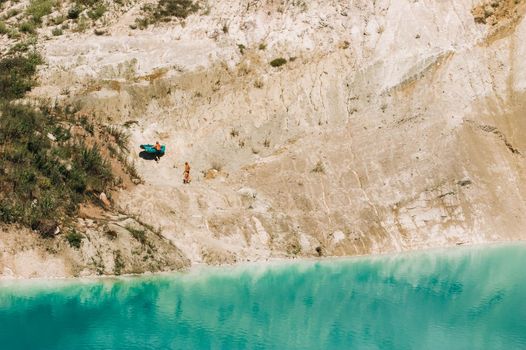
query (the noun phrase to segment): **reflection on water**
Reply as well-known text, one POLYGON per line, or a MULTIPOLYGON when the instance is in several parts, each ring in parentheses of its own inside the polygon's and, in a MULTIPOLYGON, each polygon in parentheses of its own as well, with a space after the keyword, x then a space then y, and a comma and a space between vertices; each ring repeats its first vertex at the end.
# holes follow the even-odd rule
POLYGON ((257 267, 210 269, 168 276, 84 282, 45 282, 3 283, 0 289, 0 349, 449 349, 526 349, 526 274, 524 270, 526 246, 517 245, 488 248, 457 249, 452 252, 430 252, 387 257, 365 258, 326 262, 308 262, 257 267))

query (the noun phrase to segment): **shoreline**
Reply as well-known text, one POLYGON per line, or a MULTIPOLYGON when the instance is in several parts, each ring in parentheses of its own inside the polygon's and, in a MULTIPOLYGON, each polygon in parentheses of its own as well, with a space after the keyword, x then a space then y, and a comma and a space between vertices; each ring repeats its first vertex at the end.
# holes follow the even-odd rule
POLYGON ((526 240, 514 240, 512 241, 497 241, 477 243, 468 243, 459 245, 426 248, 422 249, 408 250, 398 252, 390 252, 369 254, 342 256, 308 257, 286 258, 272 258, 264 260, 238 262, 233 264, 211 265, 203 263, 193 263, 188 269, 159 272, 148 272, 137 274, 107 275, 91 275, 75 277, 74 276, 54 277, 12 277, 0 276, 0 289, 7 282, 39 282, 99 282, 115 280, 134 279, 175 275, 179 274, 189 276, 190 274, 199 272, 205 269, 210 271, 215 270, 227 270, 257 268, 266 268, 274 266, 281 266, 306 263, 334 263, 338 262, 362 259, 380 259, 392 258, 417 254, 432 253, 453 253, 463 249, 492 248, 507 246, 526 245, 526 240))

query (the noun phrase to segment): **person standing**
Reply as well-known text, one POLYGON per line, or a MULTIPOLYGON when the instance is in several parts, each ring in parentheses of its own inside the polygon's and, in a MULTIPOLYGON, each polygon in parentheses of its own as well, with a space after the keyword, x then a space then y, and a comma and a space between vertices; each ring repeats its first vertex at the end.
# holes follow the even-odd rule
POLYGON ((158 142, 160 141, 156 141, 154 148, 156 152, 155 154, 155 158, 156 162, 159 162, 160 158, 160 156, 162 148, 160 143, 158 142))
POLYGON ((189 184, 191 182, 190 171, 190 166, 188 162, 185 162, 185 166, 183 176, 183 183, 185 184, 189 184))

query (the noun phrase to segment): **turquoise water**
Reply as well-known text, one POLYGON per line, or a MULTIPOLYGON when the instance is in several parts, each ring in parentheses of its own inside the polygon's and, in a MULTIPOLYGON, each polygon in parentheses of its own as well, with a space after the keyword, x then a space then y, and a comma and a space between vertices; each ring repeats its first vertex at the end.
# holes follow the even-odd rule
POLYGON ((0 284, 0 349, 323 349, 526 349, 526 245, 457 249, 447 252, 440 251, 372 258, 359 258, 337 261, 289 263, 262 267, 208 268, 188 273, 153 277, 90 281, 4 282, 0 284))

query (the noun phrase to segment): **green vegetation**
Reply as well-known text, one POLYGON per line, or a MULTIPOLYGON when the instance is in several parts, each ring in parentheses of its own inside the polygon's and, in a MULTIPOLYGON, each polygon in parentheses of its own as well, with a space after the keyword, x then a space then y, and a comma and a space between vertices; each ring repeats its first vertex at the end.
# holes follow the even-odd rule
POLYGON ((127 226, 126 228, 131 234, 134 238, 142 244, 145 244, 147 241, 146 235, 146 231, 141 229, 137 229, 131 226, 127 226))
MULTIPOLYGON (((31 36, 26 39, 27 40, 17 42, 17 43, 10 48, 9 53, 11 56, 24 53, 35 52, 34 48, 37 42, 37 37, 35 36, 31 36)), ((40 61, 40 56, 36 55, 35 58, 37 58, 37 56, 40 61)), ((41 62, 36 63, 39 64, 43 62, 41 62)))
POLYGON ((82 241, 84 238, 84 236, 73 229, 66 234, 66 239, 71 247, 78 249, 80 248, 82 241))
POLYGON ((269 62, 272 67, 279 67, 287 63, 287 60, 284 58, 280 58, 282 57, 278 58, 277 58, 269 62))
POLYGON ((42 22, 42 18, 50 14, 56 4, 55 0, 31 0, 28 7, 26 8, 25 13, 27 16, 27 20, 19 24, 19 31, 22 33, 34 34, 37 28, 41 26, 42 22))
POLYGON ((318 161, 314 168, 311 171, 311 172, 316 173, 325 173, 325 168, 322 162, 320 161, 318 161))
POLYGON ((82 11, 83 9, 81 6, 75 5, 70 8, 69 9, 67 15, 68 19, 77 19, 82 11))
POLYGON ((168 18, 170 17, 185 18, 199 10, 199 5, 195 2, 191 0, 160 0, 154 13, 157 18, 160 19, 168 18))
POLYGON ((59 36, 63 34, 63 30, 60 28, 57 27, 53 29, 51 33, 52 33, 53 36, 59 36))
POLYGON ((29 5, 26 10, 26 14, 30 16, 32 20, 36 23, 41 23, 42 17, 49 15, 52 11, 55 5, 55 1, 51 0, 31 0, 29 5))
POLYGON ((107 10, 106 6, 103 4, 98 4, 92 9, 88 11, 88 17, 95 21, 96 20, 102 17, 107 10))
POLYGON ((25 21, 27 22, 22 22, 19 26, 19 31, 23 33, 27 33, 34 34, 36 29, 36 25, 35 22, 31 21, 25 21))
POLYGON ((0 221, 7 223, 18 223, 37 230, 44 236, 52 236, 58 223, 76 214, 79 203, 94 197, 98 193, 106 190, 114 183, 110 167, 90 133, 82 127, 83 122, 75 116, 75 109, 71 108, 64 109, 22 104, 15 102, 32 88, 37 66, 43 62, 38 54, 16 52, 0 60, 0 151, 0 221))
POLYGON ((84 32, 89 28, 90 24, 88 18, 84 16, 81 16, 76 23, 78 24, 72 29, 75 32, 84 32))
POLYGON ((8 57, 0 60, 0 105, 2 104, 2 100, 10 100, 20 98, 28 91, 29 91, 34 84, 33 76, 36 72, 36 66, 42 63, 41 57, 37 53, 32 53, 25 56, 17 55, 8 57))
POLYGON ((144 17, 135 19, 137 24, 141 29, 145 29, 148 25, 160 22, 169 22, 172 18, 185 19, 190 15, 197 12, 200 8, 198 1, 188 0, 159 0, 157 4, 158 5, 150 4, 143 6, 144 17))
POLYGON ((0 21, 0 35, 8 34, 9 33, 9 29, 5 23, 6 22, 0 21))
POLYGON ((11 9, 9 9, 5 15, 5 19, 8 19, 12 17, 17 16, 20 12, 20 10, 15 8, 11 9))
POLYGON ((129 135, 126 131, 119 128, 115 126, 107 126, 106 129, 107 133, 112 136, 115 140, 115 141, 120 148, 122 150, 127 152, 128 151, 128 147, 129 135))
POLYGON ((0 198, 0 220, 9 223, 20 223, 37 230, 43 220, 60 220, 75 214, 79 204, 99 192, 105 191, 112 183, 112 175, 109 165, 102 156, 97 146, 89 146, 84 143, 82 137, 72 137, 66 128, 70 122, 62 116, 57 119, 57 110, 40 110, 30 107, 11 104, 3 107, 3 117, 0 123, 0 141, 3 146, 0 152, 0 162, 2 170, 0 177, 0 187, 2 191, 0 198))
MULTIPOLYGON (((106 13, 107 9, 104 1, 100 0, 75 0, 71 7, 69 9, 67 14, 67 18, 73 20, 85 18, 86 14, 91 20, 95 21, 102 17, 106 13)), ((116 0, 115 3, 120 4, 122 3, 116 0)))
POLYGON ((123 258, 120 250, 116 250, 113 255, 114 259, 114 271, 115 275, 120 275, 125 267, 125 262, 123 258))
MULTIPOLYGON (((80 6, 89 7, 93 7, 102 5, 105 2, 101 0, 75 0, 75 3, 80 6)), ((119 1, 114 1, 117 2, 119 1)))
POLYGON ((51 20, 53 24, 58 25, 62 24, 66 19, 67 18, 63 15, 59 15, 55 17, 51 20))
POLYGON ((242 56, 244 53, 244 52, 246 49, 245 45, 241 44, 239 44, 237 45, 239 50, 242 56))

